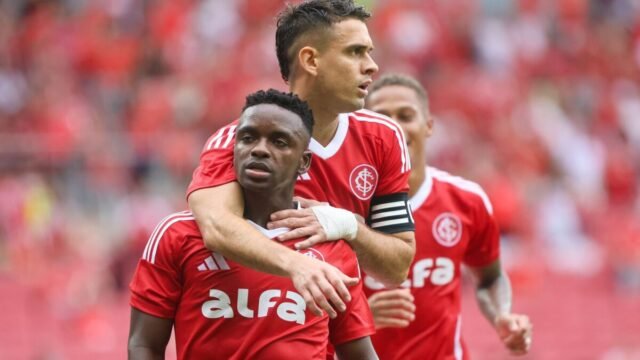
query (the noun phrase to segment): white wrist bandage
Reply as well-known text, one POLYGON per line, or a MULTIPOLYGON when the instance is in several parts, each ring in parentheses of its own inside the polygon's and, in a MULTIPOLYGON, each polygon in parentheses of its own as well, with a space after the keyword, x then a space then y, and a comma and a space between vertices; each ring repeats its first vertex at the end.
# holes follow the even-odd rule
POLYGON ((324 206, 315 206, 311 207, 318 221, 324 229, 328 240, 335 240, 342 239, 350 241, 356 238, 358 227, 358 223, 355 215, 351 212, 346 210, 323 205, 324 206))

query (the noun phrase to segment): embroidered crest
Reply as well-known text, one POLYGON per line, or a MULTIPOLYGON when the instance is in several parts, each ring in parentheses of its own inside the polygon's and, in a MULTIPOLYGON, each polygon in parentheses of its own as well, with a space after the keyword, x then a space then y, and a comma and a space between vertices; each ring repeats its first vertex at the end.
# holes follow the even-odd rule
POLYGON ((372 197, 377 186, 378 180, 378 174, 375 168, 368 164, 360 164, 352 170, 349 181, 352 192, 361 200, 367 200, 372 197))
POLYGON ((458 216, 450 212, 446 212, 439 215, 438 216, 433 223, 432 228, 432 232, 435 239, 438 243, 446 247, 451 247, 455 245, 460 241, 462 233, 462 222, 458 216))

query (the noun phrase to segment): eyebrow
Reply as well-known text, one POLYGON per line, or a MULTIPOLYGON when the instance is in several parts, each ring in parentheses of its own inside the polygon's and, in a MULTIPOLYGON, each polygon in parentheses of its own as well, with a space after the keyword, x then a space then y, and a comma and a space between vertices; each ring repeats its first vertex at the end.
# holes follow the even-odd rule
MULTIPOLYGON (((289 138, 293 138, 295 135, 295 133, 291 131, 283 130, 276 130, 278 131, 271 132, 269 136, 283 136, 289 138)), ((236 134, 241 133, 247 132, 251 132, 254 133, 258 131, 256 127, 251 125, 242 125, 236 129, 236 134)))
POLYGON ((360 51, 364 50, 369 51, 369 52, 374 50, 374 49, 373 45, 368 45, 360 43, 356 43, 358 44, 351 44, 346 47, 346 50, 356 50, 360 51))

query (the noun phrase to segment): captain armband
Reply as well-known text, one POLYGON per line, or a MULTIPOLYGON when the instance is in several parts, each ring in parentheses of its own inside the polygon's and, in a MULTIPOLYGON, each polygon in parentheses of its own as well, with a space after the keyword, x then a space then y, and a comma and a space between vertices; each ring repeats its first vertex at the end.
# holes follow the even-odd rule
POLYGON ((401 192, 372 198, 369 216, 367 219, 367 224, 371 229, 388 234, 392 234, 407 231, 416 231, 409 201, 407 192, 401 192))

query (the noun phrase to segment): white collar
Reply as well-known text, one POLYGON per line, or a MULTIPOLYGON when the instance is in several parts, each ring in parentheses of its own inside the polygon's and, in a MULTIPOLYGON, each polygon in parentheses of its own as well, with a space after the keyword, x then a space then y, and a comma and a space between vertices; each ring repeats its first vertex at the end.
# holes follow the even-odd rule
POLYGON ((273 239, 280 235, 290 231, 290 229, 285 227, 273 229, 269 230, 270 229, 266 229, 261 226, 250 220, 246 220, 269 239, 273 239))
POLYGON ((414 212, 424 204, 431 192, 433 184, 433 178, 429 167, 426 167, 425 170, 426 175, 424 181, 420 186, 418 190, 409 200, 411 207, 414 212))
POLYGON ((334 136, 328 145, 325 147, 312 138, 310 141, 309 148, 313 153, 314 155, 326 160, 335 155, 340 148, 344 141, 346 137, 348 131, 349 125, 349 114, 344 113, 338 115, 338 127, 334 136))

